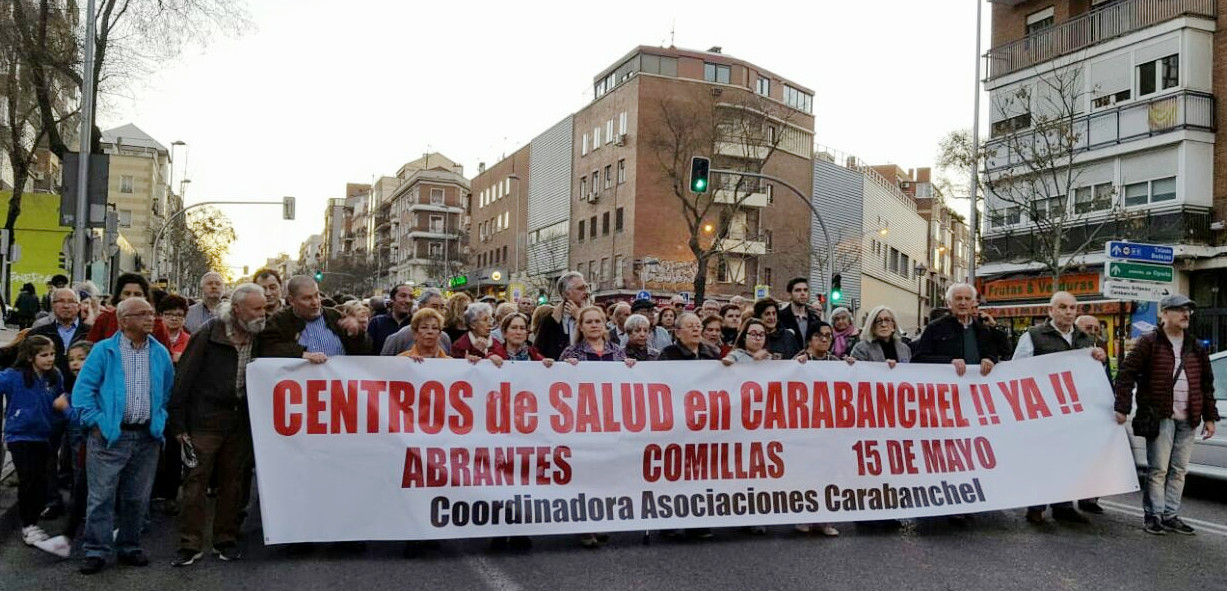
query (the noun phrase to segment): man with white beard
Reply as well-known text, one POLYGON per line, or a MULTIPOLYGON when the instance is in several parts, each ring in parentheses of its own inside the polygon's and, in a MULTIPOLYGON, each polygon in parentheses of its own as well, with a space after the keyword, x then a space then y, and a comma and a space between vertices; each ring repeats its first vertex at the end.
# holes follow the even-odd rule
POLYGON ((180 360, 169 408, 169 430, 186 448, 194 450, 197 462, 184 481, 179 527, 180 535, 178 554, 172 565, 186 567, 202 557, 207 510, 205 489, 216 466, 218 489, 212 535, 213 553, 223 561, 238 560, 237 538, 244 495, 245 474, 253 460, 252 441, 247 409, 245 370, 251 359, 255 337, 264 329, 267 302, 264 288, 254 283, 245 283, 236 288, 230 301, 221 303, 214 318, 206 321, 192 337, 180 360))

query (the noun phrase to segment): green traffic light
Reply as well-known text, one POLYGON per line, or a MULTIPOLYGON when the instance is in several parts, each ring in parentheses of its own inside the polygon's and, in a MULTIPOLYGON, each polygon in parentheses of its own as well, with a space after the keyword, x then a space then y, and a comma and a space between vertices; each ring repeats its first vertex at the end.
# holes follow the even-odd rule
POLYGON ((839 291, 833 291, 831 295, 832 302, 833 301, 839 301, 842 297, 842 293, 839 291))
POLYGON ((700 192, 704 190, 706 186, 706 179, 697 179, 694 184, 694 189, 696 192, 700 192))

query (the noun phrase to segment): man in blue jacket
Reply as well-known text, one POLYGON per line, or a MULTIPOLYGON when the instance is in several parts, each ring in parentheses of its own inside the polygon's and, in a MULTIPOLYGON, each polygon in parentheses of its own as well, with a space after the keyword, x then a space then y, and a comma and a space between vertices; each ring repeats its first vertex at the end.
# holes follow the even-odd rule
POLYGON ((117 549, 119 563, 134 566, 147 566, 148 559, 141 547, 141 532, 155 475, 167 412, 166 408, 174 380, 173 364, 166 348, 150 337, 154 326, 154 309, 144 298, 132 297, 120 302, 116 312, 120 332, 97 344, 88 356, 75 385, 72 398, 82 427, 89 432, 86 462, 89 495, 82 546, 86 559, 79 572, 89 575, 101 571, 111 550, 117 549), (116 525, 119 531, 113 539, 112 532, 116 525), (118 493, 118 515, 115 514, 118 493))

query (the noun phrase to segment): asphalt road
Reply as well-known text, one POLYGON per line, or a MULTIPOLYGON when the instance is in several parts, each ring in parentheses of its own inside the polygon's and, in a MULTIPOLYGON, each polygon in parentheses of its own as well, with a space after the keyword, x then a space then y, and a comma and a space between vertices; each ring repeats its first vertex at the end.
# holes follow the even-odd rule
POLYGON ((111 566, 93 578, 78 575, 79 557, 64 561, 23 546, 11 532, 0 546, 0 590, 270 589, 452 589, 477 590, 664 589, 678 591, 725 589, 954 590, 1227 590, 1227 577, 1219 568, 1227 551, 1227 484, 1191 479, 1182 516, 1200 530, 1197 536, 1151 536, 1140 531, 1140 493, 1104 499, 1109 512, 1086 526, 1025 523, 1022 510, 979 514, 968 528, 955 527, 942 520, 923 520, 914 531, 841 525, 844 535, 836 539, 806 536, 775 526, 763 537, 736 530, 718 530, 715 540, 698 542, 657 539, 645 547, 638 533, 614 534, 609 544, 598 550, 581 549, 572 536, 537 537, 531 552, 491 552, 485 540, 445 541, 438 550, 410 560, 402 556, 400 543, 373 543, 361 550, 321 546, 306 554, 295 554, 282 547, 264 547, 251 520, 242 545, 246 554, 240 562, 224 563, 212 557, 185 569, 168 566, 176 548, 172 519, 157 515, 145 545, 154 563, 145 568, 111 566))

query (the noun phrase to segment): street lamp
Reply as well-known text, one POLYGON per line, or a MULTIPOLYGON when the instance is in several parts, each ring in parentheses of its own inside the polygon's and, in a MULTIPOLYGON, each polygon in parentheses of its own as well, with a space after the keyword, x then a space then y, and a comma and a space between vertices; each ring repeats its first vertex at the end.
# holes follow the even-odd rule
POLYGON ((923 327, 922 316, 922 298, 921 293, 923 290, 923 285, 928 272, 927 266, 922 263, 920 263, 915 266, 915 270, 918 280, 917 305, 917 334, 919 334, 919 329, 923 327))

